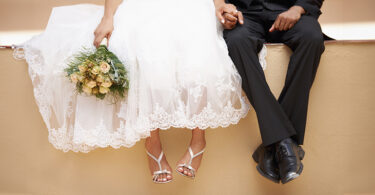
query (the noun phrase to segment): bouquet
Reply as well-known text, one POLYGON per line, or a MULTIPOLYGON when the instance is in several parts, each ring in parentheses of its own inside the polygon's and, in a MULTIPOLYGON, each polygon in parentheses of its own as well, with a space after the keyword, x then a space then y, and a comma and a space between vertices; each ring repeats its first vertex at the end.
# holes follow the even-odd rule
POLYGON ((96 98, 103 99, 108 95, 114 98, 115 101, 124 97, 125 93, 129 87, 129 83, 126 70, 123 64, 116 55, 109 51, 105 45, 100 45, 95 51, 86 49, 73 56, 72 60, 68 64, 68 66, 65 70, 67 76, 76 86, 78 93, 84 93, 91 96, 95 96, 96 98))

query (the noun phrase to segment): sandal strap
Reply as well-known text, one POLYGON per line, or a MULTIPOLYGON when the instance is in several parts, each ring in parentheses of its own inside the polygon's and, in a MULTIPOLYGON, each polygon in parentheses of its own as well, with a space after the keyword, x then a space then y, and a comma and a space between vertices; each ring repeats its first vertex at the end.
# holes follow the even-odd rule
POLYGON ((190 166, 192 162, 193 159, 198 156, 202 154, 203 154, 203 153, 205 149, 206 148, 203 149, 199 152, 195 154, 193 152, 191 148, 191 147, 188 148, 189 152, 189 153, 191 157, 188 164, 186 165, 190 166))
POLYGON ((171 172, 165 169, 163 170, 161 170, 153 172, 153 175, 167 174, 171 174, 171 172))
POLYGON ((195 167, 194 169, 191 165, 182 164, 176 165, 179 167, 183 167, 193 171, 195 171, 195 167))
POLYGON ((146 150, 146 153, 155 161, 156 161, 159 167, 159 171, 162 171, 161 161, 163 156, 163 151, 161 151, 161 152, 158 158, 157 158, 150 153, 146 150))

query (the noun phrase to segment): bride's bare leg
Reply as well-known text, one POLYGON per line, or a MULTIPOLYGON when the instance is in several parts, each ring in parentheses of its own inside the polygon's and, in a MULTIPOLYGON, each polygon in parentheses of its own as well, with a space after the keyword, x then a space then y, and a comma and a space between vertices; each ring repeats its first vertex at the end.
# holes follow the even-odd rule
MULTIPOLYGON (((150 137, 146 138, 145 145, 147 151, 157 158, 159 157, 159 156, 162 151, 162 147, 159 135, 159 129, 158 129, 151 131, 150 137)), ((158 171, 159 169, 157 162, 150 157, 148 155, 148 159, 149 167, 152 175, 154 171, 158 171)), ((164 155, 161 161, 161 165, 163 170, 165 169, 169 171, 173 171, 172 170, 167 161, 165 155, 164 155)), ((164 181, 162 182, 168 181, 172 179, 172 175, 170 174, 162 174, 158 179, 159 182, 164 181)))
MULTIPOLYGON (((194 154, 198 153, 199 152, 203 149, 204 149, 206 145, 205 134, 205 130, 202 130, 198 128, 192 130, 192 138, 190 143, 190 147, 191 147, 194 154)), ((199 155, 193 159, 191 166, 196 170, 199 168, 203 155, 199 155)), ((177 165, 179 164, 183 164, 189 162, 190 158, 191 158, 188 150, 187 150, 184 155, 177 163, 177 165)), ((177 170, 178 171, 185 174, 185 175, 192 176, 192 174, 190 170, 186 168, 179 167, 177 170)))

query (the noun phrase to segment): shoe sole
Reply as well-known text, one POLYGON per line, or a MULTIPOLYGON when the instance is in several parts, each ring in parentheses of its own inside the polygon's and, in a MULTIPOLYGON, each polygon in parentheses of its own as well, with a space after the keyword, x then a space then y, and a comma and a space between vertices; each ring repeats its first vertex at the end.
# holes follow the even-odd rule
POLYGON ((258 148, 253 154, 252 156, 253 160, 257 163, 259 163, 259 162, 258 155, 259 157, 258 152, 259 154, 258 148))
POLYGON ((164 182, 152 181, 156 184, 165 184, 170 182, 174 179, 169 180, 164 182))
POLYGON ((298 147, 298 153, 301 161, 302 159, 303 161, 305 154, 305 152, 301 146, 298 147))

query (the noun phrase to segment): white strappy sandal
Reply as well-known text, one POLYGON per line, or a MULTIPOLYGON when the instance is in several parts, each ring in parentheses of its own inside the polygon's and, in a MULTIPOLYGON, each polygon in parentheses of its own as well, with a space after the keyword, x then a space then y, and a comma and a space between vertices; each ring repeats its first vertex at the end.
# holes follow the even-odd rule
POLYGON ((163 150, 160 154, 158 158, 158 159, 150 153, 147 151, 145 152, 154 160, 158 163, 159 169, 158 171, 154 171, 153 174, 153 178, 152 178, 154 183, 167 183, 172 181, 172 178, 171 180, 163 181, 158 181, 159 178, 161 174, 167 174, 171 175, 171 172, 167 170, 166 169, 162 170, 161 161, 164 154, 163 155, 163 150))
POLYGON ((204 149, 199 152, 195 154, 193 152, 190 146, 188 149, 191 159, 190 157, 190 159, 188 163, 180 164, 177 165, 176 171, 180 174, 189 178, 193 179, 195 178, 195 174, 196 170, 191 166, 192 160, 196 157, 202 154, 203 154, 204 150, 204 149), (178 171, 179 168, 185 168, 189 169, 190 173, 191 171, 192 176, 187 175, 182 172, 178 171))

